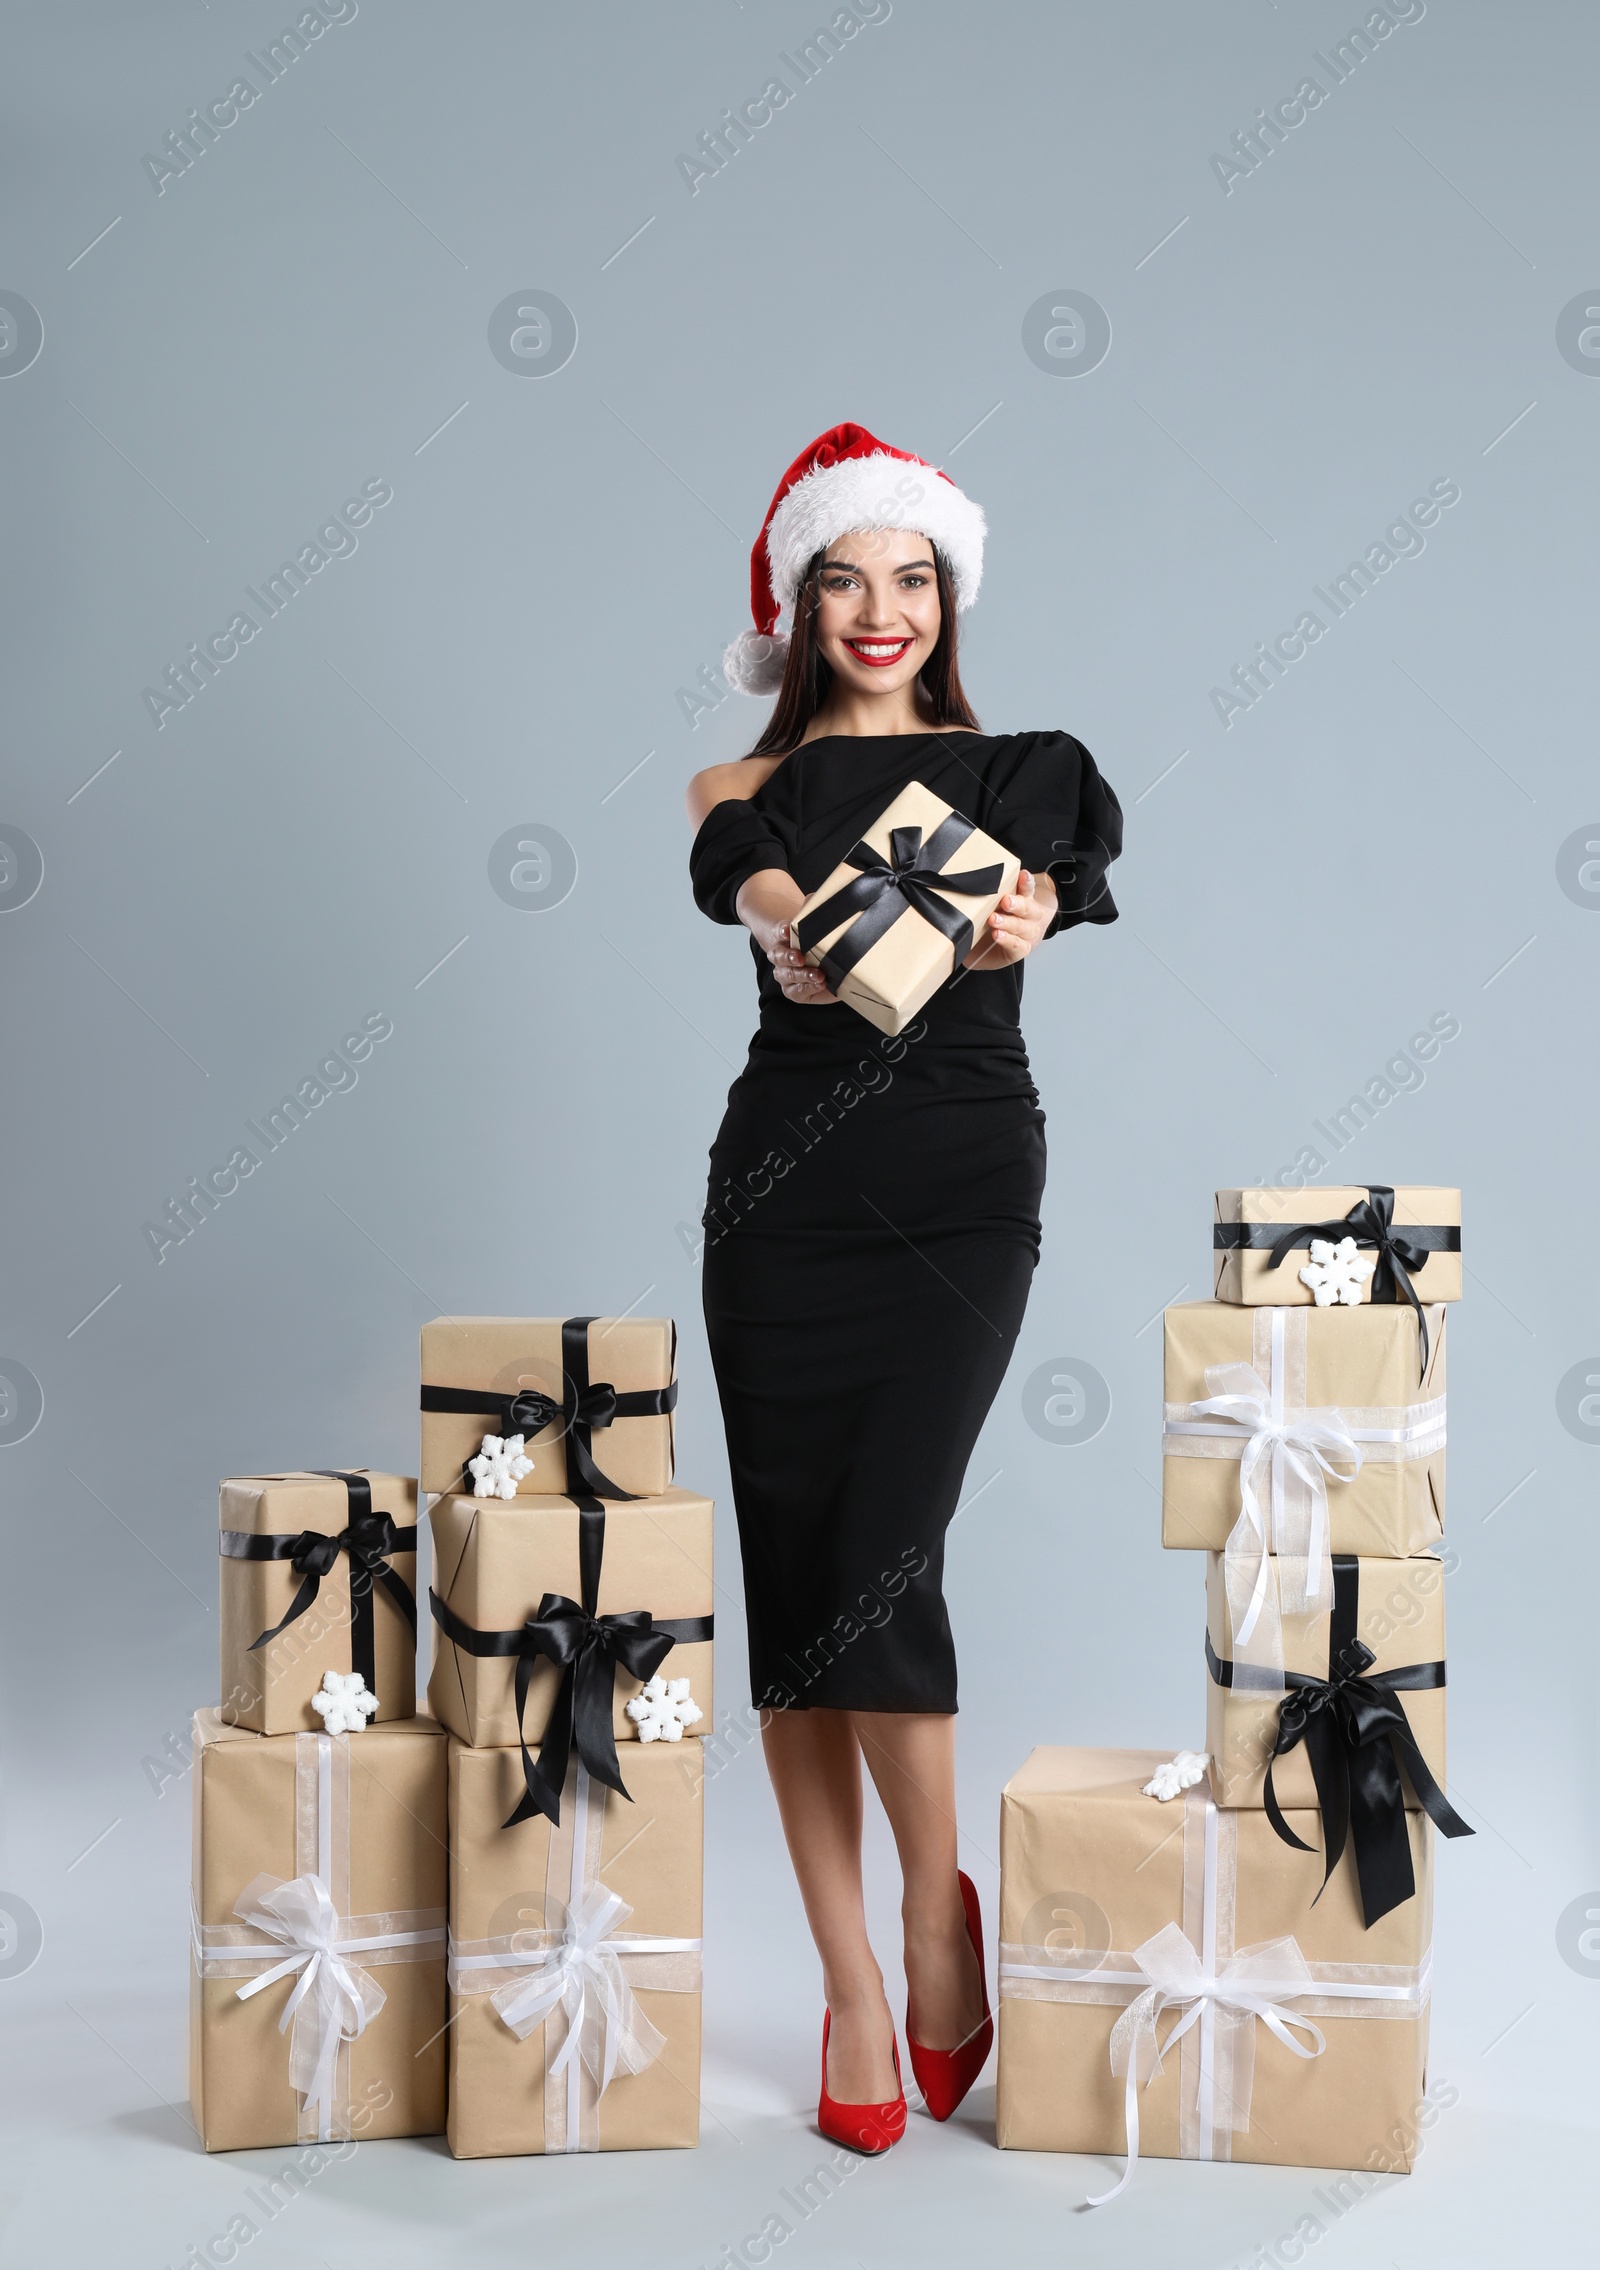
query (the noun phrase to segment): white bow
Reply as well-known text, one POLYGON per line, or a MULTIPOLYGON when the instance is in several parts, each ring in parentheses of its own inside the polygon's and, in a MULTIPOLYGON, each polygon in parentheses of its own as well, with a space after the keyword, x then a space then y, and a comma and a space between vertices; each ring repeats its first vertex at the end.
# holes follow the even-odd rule
POLYGON ((665 2049, 666 2039, 644 2014, 626 1978, 620 1958, 631 1942, 614 1934, 633 1911, 621 1898, 596 1880, 569 1911, 561 1933, 548 1945, 525 1948, 516 1946, 496 1959, 503 1967, 527 1966, 531 1975, 498 1988, 490 1999, 508 2028, 522 2041, 559 2006, 567 2016, 564 2042, 546 2070, 555 2076, 579 2053, 603 2092, 619 2069, 630 2074, 641 2072, 665 2049))
POLYGON ((1205 1377, 1209 1397, 1190 1406, 1190 1416, 1244 1431, 1240 1462, 1241 1512, 1224 1550, 1230 1600, 1236 1605, 1235 1582, 1247 1571, 1251 1588, 1248 1605, 1233 1634, 1236 1649, 1249 1643, 1267 1594, 1269 1552, 1288 1556, 1300 1542, 1285 1536, 1285 1477, 1291 1473, 1307 1489, 1309 1516, 1304 1543, 1304 1599, 1307 1606, 1332 1593, 1325 1476, 1341 1482, 1353 1479, 1362 1465, 1362 1452, 1341 1410, 1332 1407, 1283 1412, 1280 1400, 1249 1364, 1207 1366, 1205 1377), (1269 1467, 1271 1528, 1257 1497, 1255 1483, 1263 1465, 1269 1467), (1351 1472, 1340 1472, 1338 1462, 1348 1462, 1351 1472))
POLYGON ((1176 1923, 1169 1923, 1134 1952, 1134 1963, 1151 1984, 1118 2016, 1109 2045, 1113 2075, 1125 2076, 1126 2168, 1115 2186, 1087 2202, 1095 2207, 1116 2198, 1131 2180, 1138 2157, 1138 2092, 1161 2068, 1164 2051, 1198 2023, 1202 2029, 1198 2079, 1202 2124, 1209 2126, 1219 2080, 1229 2101, 1228 2126, 1248 2127, 1253 2078, 1255 2020, 1260 2019, 1294 2055, 1308 2059, 1324 2053, 1325 2037, 1314 2023, 1282 2007, 1283 2002, 1318 1989, 1294 1938, 1287 1937, 1239 1950, 1216 1974, 1208 1974, 1195 1947, 1176 1923), (1162 2043, 1156 2031, 1161 2011, 1170 2008, 1184 2012, 1162 2043), (1303 2028, 1315 2046, 1303 2046, 1290 2029, 1303 2028), (1219 2041, 1218 2015, 1227 2020, 1225 2036, 1219 2041))
POLYGON ((284 2032, 293 2024, 289 2065, 290 2084, 312 2105, 330 2108, 340 2043, 357 2038, 386 2003, 385 1991, 368 1972, 349 1960, 339 1937, 343 1924, 325 1881, 313 1872, 288 1881, 263 1872, 246 1885, 235 1906, 237 1916, 288 1950, 283 1959, 237 1989, 238 1999, 245 2000, 293 1972, 300 1974, 280 2017, 278 2031, 284 2032))

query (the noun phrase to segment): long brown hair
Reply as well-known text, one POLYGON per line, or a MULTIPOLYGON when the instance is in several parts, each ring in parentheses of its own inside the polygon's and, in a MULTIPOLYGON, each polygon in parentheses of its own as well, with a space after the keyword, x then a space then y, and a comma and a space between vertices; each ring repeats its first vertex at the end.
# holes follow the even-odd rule
MULTIPOLYGON (((822 654, 817 631, 817 604, 824 551, 818 551, 809 563, 795 602, 794 625, 787 653, 783 678, 769 722, 747 755, 786 754, 795 748, 828 697, 835 673, 822 654)), ((953 576, 942 551, 932 546, 940 613, 940 631, 933 649, 917 680, 934 728, 957 727, 979 730, 979 722, 962 688, 957 657, 957 606, 953 576)))

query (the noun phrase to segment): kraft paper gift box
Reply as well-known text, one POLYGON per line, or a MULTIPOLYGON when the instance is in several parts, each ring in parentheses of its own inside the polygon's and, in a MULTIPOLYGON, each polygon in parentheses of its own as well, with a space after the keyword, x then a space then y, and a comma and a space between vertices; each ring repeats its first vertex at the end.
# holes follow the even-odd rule
POLYGON ((214 1709, 194 1720, 190 2097, 204 2146, 211 2151, 439 2133, 445 2121, 447 1826, 446 1736, 425 1718, 370 1727, 358 1735, 261 1735, 228 1725, 214 1709), (279 2023, 302 1984, 305 1989, 285 2033, 279 2023))
POLYGON ((423 1326, 421 1337, 421 1488, 427 1493, 487 1493, 488 1481, 466 1471, 488 1436, 521 1437, 526 1468, 514 1482, 517 1494, 527 1497, 580 1490, 608 1498, 659 1494, 672 1483, 674 1469, 675 1327, 670 1319, 440 1317, 423 1326))
POLYGON ((562 1795, 559 1825, 538 1814, 504 1826, 525 1792, 516 1750, 476 1750, 450 1742, 451 1916, 448 2143, 456 2157, 695 2146, 699 2138, 703 1744, 693 1740, 644 1748, 629 1759, 631 1803, 600 1786, 575 1760, 562 1795))
MULTIPOLYGON (((1166 1804, 1141 1794, 1164 1753, 1041 1747, 1006 1786, 1002 1800, 997 2139, 1002 2148, 1092 2154, 1134 2165, 1134 2155, 1408 2172, 1424 2126, 1432 1909, 1431 1838, 1425 1815, 1403 1814, 1417 1895, 1365 1929, 1348 1854, 1315 1904, 1322 1858, 1283 1846, 1263 1813, 1219 1809, 1203 1784, 1166 1804)), ((1315 1844, 1315 1815, 1294 1810, 1287 1821, 1315 1844)))
POLYGON ((1356 1296, 1359 1303, 1406 1298, 1393 1277, 1397 1260, 1421 1304, 1462 1299, 1460 1189, 1428 1186, 1338 1186, 1294 1191, 1279 1187, 1223 1189, 1214 1194, 1214 1292, 1218 1300, 1247 1305, 1306 1305, 1318 1300, 1317 1279, 1322 1273, 1309 1249, 1313 1238, 1334 1246, 1352 1236, 1365 1271, 1356 1296), (1293 1232, 1280 1265, 1273 1267, 1273 1249, 1293 1232), (1302 1280, 1301 1269, 1310 1269, 1312 1282, 1302 1280))
POLYGON ((414 1479, 382 1472, 355 1470, 337 1473, 305 1472, 226 1479, 220 1489, 220 1673, 223 1716, 235 1724, 269 1735, 316 1729, 324 1723, 311 1702, 327 1673, 358 1673, 377 1700, 376 1721, 408 1720, 415 1712, 417 1499, 414 1479))
MULTIPOLYGON (((1420 1321, 1408 1306, 1367 1305, 1350 1308, 1248 1308, 1219 1301, 1176 1304, 1165 1312, 1162 1542, 1171 1549, 1229 1549, 1259 1565, 1261 1548, 1303 1562, 1309 1552, 1321 1561, 1329 1551, 1396 1559, 1425 1551, 1444 1534, 1446 1309, 1438 1304, 1423 1310, 1428 1360, 1419 1377, 1420 1321)), ((1289 1589, 1283 1605, 1299 1604, 1289 1589)))
MULTIPOLYGON (((649 1663, 664 1682, 688 1678, 689 1696, 709 1726, 713 1707, 713 1505, 708 1498, 674 1487, 654 1496, 617 1504, 549 1497, 498 1502, 451 1495, 430 1508, 434 1556, 435 1653, 428 1694, 431 1711, 461 1740, 476 1747, 511 1746, 544 1738, 564 1682, 597 1680, 604 1689, 604 1710, 617 1740, 637 1740, 642 1730, 626 1712, 650 1674, 630 1670, 630 1661, 649 1663), (599 1646, 569 1670, 563 1660, 586 1612, 600 1619, 599 1646), (516 1691, 520 1658, 530 1663, 520 1727, 516 1691), (649 1612, 631 1631, 605 1620, 649 1612), (665 1635, 667 1646, 647 1639, 651 1631, 665 1635)), ((552 1769, 557 1789, 565 1771, 565 1757, 552 1769)))
POLYGON ((1015 889, 1020 861, 921 784, 909 783, 815 893, 808 897, 791 925, 791 939, 824 974, 836 996, 886 1034, 898 1034, 954 972, 1003 896, 1015 889))

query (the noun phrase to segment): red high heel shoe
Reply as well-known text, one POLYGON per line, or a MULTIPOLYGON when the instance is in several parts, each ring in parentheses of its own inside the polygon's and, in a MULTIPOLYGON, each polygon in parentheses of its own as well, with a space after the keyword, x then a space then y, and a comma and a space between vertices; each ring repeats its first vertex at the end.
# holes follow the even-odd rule
POLYGON ((989 2055, 993 2040, 993 2025, 987 1992, 980 1908, 975 1888, 965 1873, 957 1872, 969 1937, 978 1961, 983 1995, 983 2018, 970 2036, 952 2050, 937 2050, 920 2045, 912 2034, 909 2006, 907 2013, 908 2048, 914 2076, 930 2115, 941 2122, 948 2119, 976 2081, 989 2055))
MULTIPOLYGON (((832 2099, 827 2086, 827 2054, 832 2012, 825 2010, 822 2047, 822 2080, 816 2123, 825 2138, 863 2155, 880 2155, 904 2135, 907 2122, 907 2106, 903 2088, 899 2086, 896 2099, 876 2104, 847 2104, 832 2099)), ((898 2087, 900 2076, 897 2044, 891 2043, 898 2087)))

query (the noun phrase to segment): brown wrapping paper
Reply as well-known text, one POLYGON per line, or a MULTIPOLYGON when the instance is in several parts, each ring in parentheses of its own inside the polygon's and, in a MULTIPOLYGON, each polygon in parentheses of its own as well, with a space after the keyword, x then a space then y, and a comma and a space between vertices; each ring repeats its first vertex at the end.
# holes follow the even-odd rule
MULTIPOLYGON (((1444 1566, 1436 1557, 1426 1555, 1400 1560, 1359 1559, 1356 1634, 1375 1654, 1368 1675, 1376 1679, 1405 1665, 1445 1661, 1444 1566)), ((1240 1685, 1223 1686, 1207 1675, 1206 1745, 1212 1760, 1212 1787, 1219 1803, 1232 1808, 1262 1806, 1266 1766, 1272 1754, 1282 1696, 1240 1685)), ((1400 1701, 1423 1759, 1441 1788, 1445 1783, 1447 1690, 1442 1687, 1401 1693, 1400 1701)), ((1330 1610, 1319 1613, 1280 1613, 1284 1670, 1328 1677, 1330 1610)), ((1207 1628, 1211 1648, 1222 1662, 1236 1661, 1235 1679, 1248 1675, 1249 1649, 1238 1662, 1220 1553, 1207 1561, 1207 1628)), ((1315 1808, 1317 1800, 1304 1742, 1276 1762, 1273 1787, 1282 1808, 1315 1808)), ((1402 1777, 1408 1808, 1419 1804, 1408 1780, 1402 1777)), ((1269 1585, 1276 1582, 1276 1563, 1268 1571, 1269 1585)))
MULTIPOLYGON (((220 1684, 222 1717, 244 1728, 271 1735, 321 1729, 323 1721, 310 1705, 326 1671, 351 1672, 350 1559, 341 1552, 309 1608, 268 1645, 252 1652, 252 1641, 282 1621, 303 1581, 288 1559, 260 1563, 223 1557, 220 1562, 220 1684)), ((296 1535, 308 1529, 332 1536, 345 1529, 349 1516, 345 1484, 312 1472, 225 1479, 220 1488, 219 1520, 222 1533, 296 1535)), ((407 1720, 414 1714, 416 1645, 411 1629, 396 1605, 378 1584, 373 1588, 376 1722, 407 1720)), ((418 1488, 413 1478, 352 1468, 368 1474, 374 1510, 389 1513, 398 1529, 415 1530, 418 1488)), ((390 1564, 416 1596, 418 1563, 414 1551, 394 1554, 390 1564)))
MULTIPOLYGON (((1171 1923, 1193 1932, 1194 1842, 1183 1815, 1198 1793, 1161 1805, 1140 1790, 1170 1753, 1041 1748, 1007 1784, 1002 1797, 998 2129, 1001 2148, 1098 2154, 1120 2162, 1125 2149, 1124 2080, 1112 2076, 1111 2031, 1133 1990, 1106 1986, 1096 2001, 1050 2001, 1006 1977, 1013 1950, 1044 1948, 1085 1982, 1171 1923)), ((1369 2003, 1367 2015, 1338 2015, 1332 1999, 1304 2005, 1327 2040, 1322 2056, 1297 2058, 1257 2022, 1249 2128, 1214 2136, 1211 2156, 1258 2163, 1409 2171, 1423 2125, 1428 2016, 1425 1991, 1432 1922, 1431 1834, 1425 1815, 1407 1814, 1418 1895, 1366 1931, 1349 1854, 1313 1907, 1323 1868, 1320 1850, 1299 1854, 1281 1843, 1262 1812, 1216 1812, 1219 1842, 1235 1878, 1231 1947, 1239 1949, 1291 1936, 1310 1965, 1377 1966, 1415 1982, 1412 2003, 1369 2003)), ((1185 2058, 1194 2028, 1139 2094, 1140 2152, 1143 2157, 1207 2156, 1180 2153, 1185 2058)), ((1319 1844, 1316 1816, 1290 1812, 1289 1823, 1309 1844, 1319 1844)), ((1176 2020, 1159 2020, 1163 2040, 1176 2020)))
MULTIPOLYGON (((1412 1446, 1363 1441, 1361 1470, 1351 1479, 1325 1480, 1331 1551, 1397 1559, 1425 1551, 1443 1535, 1445 1504, 1443 1405, 1446 1388, 1446 1308, 1426 1309, 1429 1344, 1428 1370, 1420 1379, 1417 1317, 1407 1305, 1355 1308, 1287 1310, 1285 1328, 1291 1344, 1303 1333, 1303 1404, 1314 1409, 1340 1408, 1353 1430, 1420 1429, 1412 1446), (1415 1455, 1436 1435, 1438 1448, 1415 1455)), ((1251 1363, 1264 1384, 1271 1378, 1267 1342, 1274 1311, 1214 1301, 1178 1304, 1165 1311, 1165 1394, 1169 1428, 1177 1410, 1209 1397, 1206 1367, 1251 1363)), ((1221 1549, 1240 1515, 1240 1464, 1234 1437, 1213 1442, 1169 1433, 1164 1437, 1162 1542, 1169 1549, 1221 1549)), ((1264 1503, 1268 1488, 1264 1478, 1255 1489, 1264 1503)))
MULTIPOLYGON (((837 996, 885 1034, 898 1034, 952 974, 956 958, 952 942, 909 905, 841 982, 837 996)), ((1020 864, 1002 845, 976 828, 944 865, 950 872, 969 872, 1000 864, 1003 870, 998 889, 984 895, 948 892, 949 904, 971 921, 975 939, 1002 897, 1015 888, 1020 864)), ((953 809, 921 784, 912 781, 864 834, 863 841, 888 859, 892 828, 911 825, 922 828, 924 844, 953 809)), ((799 922, 862 871, 842 861, 818 890, 809 895, 790 927, 793 940, 799 922)), ((849 929, 848 920, 814 942, 807 959, 818 965, 849 929)))
MULTIPOLYGON (((553 1497, 504 1501, 443 1497, 431 1508, 435 1592, 466 1623, 479 1631, 519 1629, 548 1592, 580 1600, 579 1513, 571 1499, 553 1497)), ((632 1503, 607 1502, 597 1611, 601 1616, 646 1608, 658 1619, 712 1614, 712 1500, 675 1487, 632 1503)), ((434 1662, 428 1690, 430 1709, 459 1739, 476 1747, 516 1746, 519 1739, 514 1689, 515 1657, 479 1658, 458 1645, 435 1623, 434 1662)), ((666 1656, 658 1674, 664 1681, 687 1677, 708 1729, 713 1715, 713 1642, 677 1644, 666 1656)), ((555 1663, 541 1657, 532 1674, 522 1732, 534 1747, 544 1732, 560 1675, 555 1663)), ((638 1729, 624 1709, 643 1683, 618 1670, 613 1717, 617 1740, 637 1740, 638 1729)))
MULTIPOLYGON (((439 1317, 422 1326, 421 1379, 429 1386, 492 1391, 505 1396, 526 1388, 562 1400, 561 1318, 439 1317)), ((593 1318, 587 1332, 591 1385, 609 1381, 619 1394, 666 1387, 675 1379, 675 1329, 669 1318, 593 1318)), ((637 1495, 657 1494, 671 1484, 674 1468, 673 1417, 669 1414, 617 1418, 591 1432, 593 1458, 601 1473, 621 1490, 637 1495)), ((420 1483, 426 1493, 462 1490, 464 1463, 479 1452, 485 1434, 502 1434, 500 1417, 487 1409, 483 1414, 422 1413, 420 1483)), ((569 1488, 560 1421, 554 1421, 523 1444, 533 1469, 517 1483, 518 1496, 561 1495, 569 1488)))
MULTIPOLYGON (((443 1923, 448 1887, 445 1735, 431 1720, 376 1725, 346 1740, 349 1754, 349 1909, 351 1916, 422 1910, 443 1923)), ((233 1926, 239 1894, 262 1871, 289 1881, 297 1875, 297 1737, 260 1735, 227 1725, 214 1709, 195 1716, 193 1768, 193 1899, 200 1926, 233 1926)), ((241 2002, 238 1976, 202 1976, 192 1958, 189 2077, 194 2118, 207 2151, 295 2144, 301 2123, 298 2102, 288 2077, 289 2039, 277 2027, 296 1979, 290 1975, 241 2002)), ((384 2006, 347 2050, 351 2131, 357 2140, 439 2133, 445 2123, 445 1948, 422 1959, 385 1962, 363 1957, 386 1997, 384 2006)))
MULTIPOLYGON (((1299 1270, 1309 1262, 1309 1232, 1299 1240, 1279 1268, 1271 1268, 1270 1239, 1295 1225, 1336 1221, 1368 1197, 1366 1186, 1312 1187, 1298 1190, 1270 1187, 1217 1190, 1214 1211, 1214 1290, 1217 1300, 1246 1305, 1310 1305, 1314 1291, 1300 1281, 1299 1270), (1243 1225, 1261 1225, 1271 1232, 1265 1247, 1226 1245, 1227 1230, 1243 1225)), ((1429 1186, 1394 1186, 1393 1226, 1397 1231, 1461 1229, 1460 1189, 1429 1186)), ((1430 1251, 1422 1268, 1407 1273, 1423 1304, 1460 1301, 1462 1295, 1462 1258, 1458 1251, 1430 1251)), ((1362 1287, 1362 1304, 1370 1303, 1372 1278, 1362 1287)), ((1375 1258, 1369 1247, 1362 1257, 1375 1258)))
MULTIPOLYGON (((450 1742, 451 1922, 453 1946, 479 1947, 518 1932, 559 1926, 570 1890, 577 1770, 569 1774, 558 1831, 543 1816, 502 1827, 524 1790, 516 1751, 472 1749, 450 1742)), ((703 1765, 699 1740, 642 1749, 627 1761, 631 1803, 589 1781, 587 1804, 604 1810, 592 1829, 595 1877, 630 1907, 623 1931, 699 1940, 702 1928, 703 1765)), ((556 2147, 546 2130, 547 2067, 564 2040, 564 2020, 554 2015, 520 2041, 499 2015, 488 1992, 454 1994, 449 2032, 449 2147, 457 2158, 537 2154, 556 2147)), ((617 2073, 588 2115, 580 2147, 613 2150, 695 2146, 699 2141, 700 1993, 639 1986, 637 2002, 667 2042, 660 2056, 640 2073, 617 2073)))

